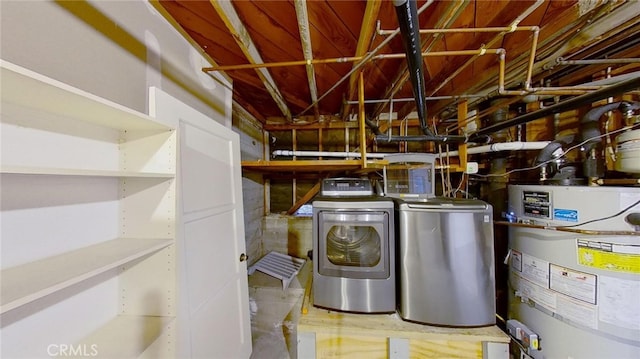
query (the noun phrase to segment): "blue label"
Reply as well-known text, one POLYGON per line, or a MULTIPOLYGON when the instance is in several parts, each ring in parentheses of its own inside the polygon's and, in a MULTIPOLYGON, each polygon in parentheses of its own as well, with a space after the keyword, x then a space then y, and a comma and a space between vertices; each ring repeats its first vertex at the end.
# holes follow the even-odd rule
POLYGON ((573 222, 577 222, 578 220, 578 211, 576 210, 562 209, 554 209, 554 219, 557 220, 573 222))

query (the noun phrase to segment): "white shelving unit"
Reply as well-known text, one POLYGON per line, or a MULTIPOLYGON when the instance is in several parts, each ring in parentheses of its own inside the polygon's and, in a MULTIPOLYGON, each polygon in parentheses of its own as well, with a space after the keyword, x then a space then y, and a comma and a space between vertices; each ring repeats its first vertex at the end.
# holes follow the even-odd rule
POLYGON ((145 115, 7 62, 0 60, 2 93, 1 114, 1 219, 2 258, 0 312, 3 357, 45 357, 53 355, 63 346, 99 357, 135 358, 140 357, 171 357, 175 351, 173 337, 176 302, 176 158, 176 129, 145 115))

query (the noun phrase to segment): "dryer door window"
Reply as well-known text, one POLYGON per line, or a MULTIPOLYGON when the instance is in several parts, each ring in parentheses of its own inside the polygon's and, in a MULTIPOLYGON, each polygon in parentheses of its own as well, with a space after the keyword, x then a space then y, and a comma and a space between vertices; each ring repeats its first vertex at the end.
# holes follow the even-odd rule
POLYGON ((374 267, 380 262, 381 256, 381 240, 380 236, 374 227, 370 225, 343 225, 339 224, 330 227, 326 236, 326 255, 328 260, 335 265, 363 267, 374 267))
POLYGON ((318 269, 320 274, 339 277, 358 278, 385 279, 389 277, 389 216, 388 212, 343 212, 321 211, 318 216, 318 269))

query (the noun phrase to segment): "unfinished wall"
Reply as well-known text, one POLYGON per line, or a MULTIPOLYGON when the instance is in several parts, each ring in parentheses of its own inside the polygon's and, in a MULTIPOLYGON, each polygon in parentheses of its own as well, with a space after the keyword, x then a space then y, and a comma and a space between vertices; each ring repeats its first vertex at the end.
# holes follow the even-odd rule
POLYGON ((264 229, 263 232, 263 244, 265 253, 271 251, 287 254, 299 258, 306 258, 308 251, 312 249, 312 217, 300 217, 272 214, 264 217, 263 222, 264 229))
MULTIPOLYGON (((249 257, 249 264, 251 264, 260 258, 263 254, 262 236, 263 232, 263 217, 265 212, 264 189, 264 182, 261 174, 253 173, 243 173, 242 179, 246 250, 249 257)), ((240 134, 241 152, 241 159, 244 161, 258 160, 263 158, 263 137, 260 124, 248 113, 234 103, 233 110, 233 130, 240 134)))

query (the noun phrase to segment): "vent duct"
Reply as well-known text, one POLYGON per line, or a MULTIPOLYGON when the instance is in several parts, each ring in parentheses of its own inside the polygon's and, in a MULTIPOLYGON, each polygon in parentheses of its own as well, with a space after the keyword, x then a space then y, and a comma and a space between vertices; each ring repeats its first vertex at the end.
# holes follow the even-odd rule
POLYGON ((405 51, 409 75, 416 104, 417 112, 421 128, 423 132, 426 136, 434 136, 428 129, 426 118, 427 114, 426 101, 426 93, 423 70, 423 62, 420 38, 417 8, 415 0, 393 0, 405 51))

